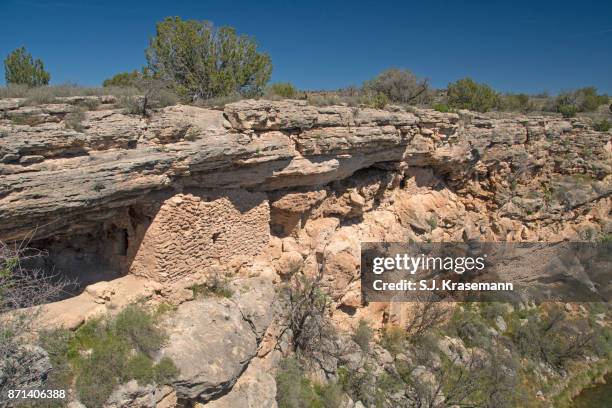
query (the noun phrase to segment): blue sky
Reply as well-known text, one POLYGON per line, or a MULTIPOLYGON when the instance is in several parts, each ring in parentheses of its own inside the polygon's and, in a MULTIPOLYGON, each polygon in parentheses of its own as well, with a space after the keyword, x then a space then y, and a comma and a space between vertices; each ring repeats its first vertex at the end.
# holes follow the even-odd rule
MULTIPOLYGON (((467 76, 486 82, 501 91, 555 93, 561 90, 591 85, 612 94, 612 1, 467 1, 309 1, 305 2, 277 1, 193 1, 37 0, 0 0, 0 55, 3 59, 11 50, 23 45, 36 57, 42 58, 55 84, 74 82, 85 85, 97 85, 115 73, 139 68, 145 63, 144 50, 155 31, 155 23, 167 16, 212 20, 216 25, 233 25, 239 32, 255 36, 261 48, 271 55, 274 66, 273 81, 290 81, 302 89, 319 89, 358 85, 390 66, 409 68, 418 75, 428 77, 435 87, 444 87, 451 81, 467 76)), ((0 66, 0 79, 4 81, 4 70, 0 66)))

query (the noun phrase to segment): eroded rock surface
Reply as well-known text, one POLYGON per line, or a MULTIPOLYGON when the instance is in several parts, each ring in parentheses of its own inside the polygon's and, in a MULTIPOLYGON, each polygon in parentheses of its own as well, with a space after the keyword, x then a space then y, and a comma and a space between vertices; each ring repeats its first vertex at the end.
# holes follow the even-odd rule
MULTIPOLYGON (((78 296, 46 307, 50 319, 73 329, 89 317, 121 308, 138 296, 179 305, 168 326, 171 336, 162 354, 171 357, 182 372, 168 395, 156 388, 124 384, 114 395, 113 406, 133 406, 190 401, 217 406, 275 406, 274 374, 265 360, 276 346, 272 326, 274 284, 288 281, 296 274, 322 277, 322 285, 330 298, 334 322, 341 329, 352 330, 362 317, 378 328, 384 323, 405 324, 411 311, 403 304, 365 304, 361 298, 359 275, 360 241, 542 241, 589 240, 612 233, 612 132, 595 132, 589 118, 564 119, 550 115, 443 113, 425 109, 390 107, 385 110, 343 106, 314 107, 303 101, 248 100, 226 105, 223 111, 187 106, 168 107, 154 112, 149 118, 129 115, 114 107, 112 98, 98 100, 98 109, 86 112, 77 127, 66 120, 84 100, 65 98, 54 104, 26 108, 21 100, 0 100, 0 241, 29 239, 33 246, 49 251, 48 263, 61 272, 78 278, 84 291, 78 296), (194 298, 189 287, 217 275, 231 278, 232 297, 194 298)), ((339 363, 363 371, 364 362, 354 343, 338 359, 323 362, 323 376, 332 373, 339 363)), ((375 351, 378 366, 391 366, 383 349, 375 351)), ((440 347, 451 352, 452 344, 441 343, 440 347)), ((428 382, 425 367, 419 376, 428 382)))
POLYGON ((168 325, 170 337, 167 346, 162 349, 161 354, 172 359, 180 371, 180 376, 172 382, 178 398, 182 400, 198 400, 204 402, 227 393, 232 387, 257 353, 259 341, 272 318, 270 306, 275 298, 271 281, 260 278, 251 278, 233 283, 234 295, 230 298, 207 297, 184 303, 172 315, 168 325))

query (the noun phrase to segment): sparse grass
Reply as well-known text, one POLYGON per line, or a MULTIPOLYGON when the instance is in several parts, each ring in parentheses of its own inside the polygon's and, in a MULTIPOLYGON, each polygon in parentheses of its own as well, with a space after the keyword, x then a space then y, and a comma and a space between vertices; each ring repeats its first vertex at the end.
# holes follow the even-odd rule
POLYGON ((455 111, 450 107, 447 105, 449 104, 441 103, 437 103, 432 106, 432 108, 435 110, 442 113, 449 113, 455 111))
POLYGON ((600 121, 594 122, 593 125, 593 129, 599 132, 606 132, 611 129, 609 128, 611 127, 610 123, 607 119, 603 119, 600 121))
POLYGON ((208 297, 212 296, 228 298, 232 297, 233 293, 232 289, 228 285, 226 280, 214 275, 211 280, 205 283, 193 285, 188 288, 193 291, 194 297, 208 297))
POLYGON ((12 123, 16 125, 36 126, 44 122, 44 120, 41 116, 37 115, 13 115, 9 117, 9 118, 12 123))
POLYGON ((358 324, 352 337, 354 342, 358 344, 362 351, 367 353, 370 348, 370 344, 369 344, 372 339, 373 335, 373 330, 365 320, 361 319, 358 324))
POLYGON ((124 110, 124 113, 138 115, 143 115, 143 106, 142 97, 133 95, 127 95, 125 96, 121 96, 117 98, 116 106, 124 110))
POLYGON ((405 330, 399 327, 395 326, 389 326, 384 328, 381 340, 379 344, 393 355, 398 354, 404 350, 404 343, 406 339, 407 334, 405 330))
POLYGON ((437 228, 438 224, 438 217, 435 215, 437 214, 431 214, 431 215, 427 220, 428 225, 429 225, 432 230, 437 228))
POLYGON ((100 181, 96 181, 98 182, 95 182, 92 188, 94 191, 99 192, 106 188, 106 186, 100 181))
POLYGON ((575 117, 578 111, 578 109, 575 105, 571 105, 567 104, 569 105, 561 105, 557 108, 559 113, 565 118, 570 118, 575 117))
POLYGON ((326 384, 321 384, 311 381, 307 376, 305 371, 298 360, 294 358, 287 358, 280 361, 276 376, 277 391, 276 396, 276 400, 279 408, 334 408, 342 406, 344 395, 340 386, 335 382, 330 381, 326 384))
POLYGON ((97 108, 100 104, 99 100, 95 99, 85 99, 81 101, 76 104, 83 109, 89 111, 96 110, 97 108))
POLYGON ((200 106, 214 108, 223 108, 227 104, 233 103, 245 99, 245 98, 238 94, 234 94, 229 96, 223 97, 212 98, 196 102, 195 105, 200 106))
POLYGON ((294 98, 297 93, 297 89, 290 82, 282 83, 274 83, 268 86, 266 90, 266 94, 279 96, 285 98, 294 98))
POLYGON ((177 310, 177 306, 164 302, 165 303, 160 303, 157 307, 156 311, 156 315, 160 316, 169 313, 173 312, 177 310))
POLYGON ((381 92, 379 92, 373 96, 368 102, 368 105, 376 109, 382 109, 389 104, 390 100, 388 96, 387 95, 381 92))
POLYGON ((11 85, 0 88, 0 98, 27 98, 26 104, 37 104, 50 103, 54 102, 57 97, 86 96, 97 96, 110 95, 121 96, 142 94, 137 88, 101 87, 84 87, 73 84, 66 84, 62 85, 47 86, 32 88, 21 85, 11 85))
POLYGON ((49 380, 55 385, 60 385, 66 390, 73 382, 80 401, 90 407, 99 407, 104 403, 118 384, 134 379, 143 385, 156 383, 161 384, 178 375, 178 371, 171 359, 165 358, 156 363, 151 357, 163 344, 166 338, 165 332, 157 327, 154 316, 139 306, 130 305, 113 319, 108 317, 89 320, 74 333, 61 329, 41 333, 40 344, 49 354, 53 367, 49 380))
POLYGON ((82 123, 85 119, 85 115, 82 109, 76 109, 74 112, 68 113, 64 119, 64 123, 67 128, 72 129, 78 132, 81 132, 85 129, 82 123))

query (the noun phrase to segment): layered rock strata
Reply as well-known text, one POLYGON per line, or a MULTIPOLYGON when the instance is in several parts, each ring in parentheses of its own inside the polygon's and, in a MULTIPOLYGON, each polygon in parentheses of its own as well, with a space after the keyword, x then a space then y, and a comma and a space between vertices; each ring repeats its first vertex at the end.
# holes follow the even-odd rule
MULTIPOLYGON (((414 235, 430 234, 432 239, 456 240, 479 235, 489 240, 556 240, 583 234, 600 234, 609 231, 611 149, 610 134, 592 130, 588 119, 566 120, 551 116, 487 116, 468 112, 440 113, 432 110, 392 107, 387 110, 341 106, 317 107, 298 101, 247 100, 227 105, 222 111, 189 106, 167 107, 144 119, 113 108, 113 98, 100 98, 97 110, 84 112, 82 122, 76 127, 66 119, 80 99, 33 107, 20 107, 20 100, 3 100, 0 109, 0 239, 7 242, 26 238, 49 251, 51 260, 68 273, 80 275, 85 284, 130 273, 161 281, 179 280, 195 269, 211 269, 220 265, 249 263, 270 241, 270 236, 298 236, 308 219, 327 219, 336 231, 344 219, 360 219, 370 211, 394 204, 392 214, 377 214, 377 222, 384 223, 385 217, 395 218, 414 235)), ((302 263, 294 253, 277 260, 286 270, 302 263)))

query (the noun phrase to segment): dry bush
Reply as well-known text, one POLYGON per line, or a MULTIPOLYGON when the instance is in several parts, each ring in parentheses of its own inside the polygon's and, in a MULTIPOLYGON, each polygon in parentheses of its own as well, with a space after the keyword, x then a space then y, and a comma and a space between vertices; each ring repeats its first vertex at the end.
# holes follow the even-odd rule
POLYGON ((365 82, 363 87, 365 94, 377 95, 384 94, 391 102, 410 104, 419 104, 428 102, 430 100, 428 79, 418 79, 415 74, 408 70, 403 70, 392 68, 383 72, 373 79, 365 82))
POLYGON ((321 275, 313 279, 298 275, 290 287, 286 289, 285 300, 286 304, 284 308, 286 312, 282 318, 283 329, 281 335, 289 332, 294 350, 301 356, 311 361, 323 362, 326 356, 334 352, 333 341, 337 337, 329 315, 330 300, 321 287, 321 275))
POLYGON ((123 96, 118 99, 118 106, 123 107, 128 114, 137 114, 146 117, 150 116, 151 109, 160 108, 177 104, 179 99, 172 89, 172 84, 168 81, 144 76, 134 82, 141 93, 138 95, 127 95, 123 96))
POLYGON ((85 115, 83 110, 80 108, 66 115, 64 119, 64 123, 67 128, 72 129, 78 132, 82 132, 85 129, 82 123, 85 119, 85 115))
POLYGON ((57 299, 63 294, 66 287, 71 283, 52 272, 26 266, 43 256, 43 252, 28 248, 25 243, 11 245, 0 242, 0 406, 7 404, 7 391, 13 389, 32 389, 40 386, 45 369, 49 368, 46 353, 39 348, 29 344, 39 316, 39 310, 35 306, 57 299))
POLYGON ((448 320, 450 314, 450 310, 446 305, 439 302, 431 296, 424 296, 413 304, 412 315, 405 327, 407 334, 414 337, 421 337, 432 329, 437 327, 448 320))

